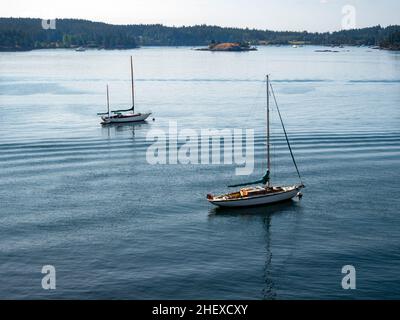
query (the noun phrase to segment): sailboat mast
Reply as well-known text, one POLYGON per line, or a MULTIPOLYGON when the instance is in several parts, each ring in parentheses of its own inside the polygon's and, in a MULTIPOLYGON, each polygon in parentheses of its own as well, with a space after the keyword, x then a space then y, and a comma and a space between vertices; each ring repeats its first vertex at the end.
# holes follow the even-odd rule
POLYGON ((131 83, 132 99, 132 110, 134 114, 134 80, 133 65, 133 61, 132 56, 130 57, 131 61, 131 83))
MULTIPOLYGON (((269 75, 266 75, 266 81, 267 105, 267 172, 269 173, 271 168, 270 149, 270 125, 269 98, 269 75)), ((268 184, 269 186, 269 182, 268 180, 268 184)))
POLYGON ((110 113, 109 98, 109 90, 108 83, 106 87, 107 89, 107 104, 108 116, 110 119, 110 113))

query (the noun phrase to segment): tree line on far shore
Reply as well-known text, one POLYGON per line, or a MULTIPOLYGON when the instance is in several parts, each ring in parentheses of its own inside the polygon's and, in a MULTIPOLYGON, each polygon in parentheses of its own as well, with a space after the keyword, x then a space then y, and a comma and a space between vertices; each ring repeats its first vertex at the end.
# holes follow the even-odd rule
POLYGON ((203 25, 175 27, 170 27, 159 24, 147 25, 140 24, 136 25, 113 25, 100 22, 93 22, 85 20, 71 19, 56 19, 55 28, 43 28, 42 19, 24 18, 0 18, 0 51, 13 51, 49 48, 71 48, 80 47, 112 49, 128 49, 140 46, 203 46, 211 43, 230 42, 248 43, 252 45, 266 44, 283 45, 294 43, 301 44, 326 45, 352 45, 379 46, 387 49, 400 50, 400 25, 384 27, 378 26, 359 29, 355 29, 321 33, 283 31, 231 28, 203 25))

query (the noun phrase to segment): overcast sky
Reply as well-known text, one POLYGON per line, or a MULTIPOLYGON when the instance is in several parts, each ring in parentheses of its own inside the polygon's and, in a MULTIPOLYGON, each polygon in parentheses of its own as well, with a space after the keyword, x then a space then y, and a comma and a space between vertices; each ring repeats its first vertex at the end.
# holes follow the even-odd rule
POLYGON ((73 18, 79 18, 116 24, 160 23, 172 26, 203 24, 244 27, 277 30, 333 31, 342 29, 342 21, 345 14, 341 12, 345 5, 352 5, 355 10, 355 27, 360 28, 380 24, 384 26, 392 24, 400 24, 400 0, 254 0, 106 0, 89 1, 77 0, 59 1, 53 0, 1 0, 0 16, 5 17, 73 18))

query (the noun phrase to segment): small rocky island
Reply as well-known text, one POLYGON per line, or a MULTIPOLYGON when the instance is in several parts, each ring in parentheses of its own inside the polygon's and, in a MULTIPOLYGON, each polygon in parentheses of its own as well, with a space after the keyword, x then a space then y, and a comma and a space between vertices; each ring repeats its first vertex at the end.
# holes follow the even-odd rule
POLYGON ((199 48, 195 50, 204 51, 216 51, 231 52, 252 51, 256 51, 257 49, 258 48, 252 46, 248 43, 231 42, 221 43, 212 42, 208 47, 204 48, 199 48))

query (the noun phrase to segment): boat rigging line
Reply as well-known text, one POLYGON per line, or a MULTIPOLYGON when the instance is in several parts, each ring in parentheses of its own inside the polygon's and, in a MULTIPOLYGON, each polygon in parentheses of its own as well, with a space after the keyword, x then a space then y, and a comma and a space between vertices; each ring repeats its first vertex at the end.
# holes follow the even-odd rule
POLYGON ((283 130, 286 140, 291 156, 299 178, 302 185, 303 185, 302 179, 296 162, 292 150, 288 137, 284 124, 282 118, 280 111, 275 95, 274 90, 271 83, 270 84, 271 92, 274 99, 275 104, 277 109, 280 120, 283 130))

